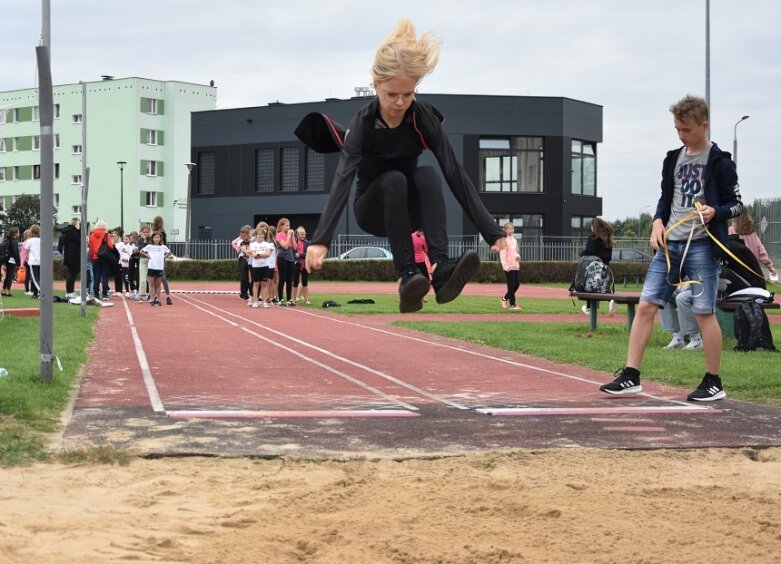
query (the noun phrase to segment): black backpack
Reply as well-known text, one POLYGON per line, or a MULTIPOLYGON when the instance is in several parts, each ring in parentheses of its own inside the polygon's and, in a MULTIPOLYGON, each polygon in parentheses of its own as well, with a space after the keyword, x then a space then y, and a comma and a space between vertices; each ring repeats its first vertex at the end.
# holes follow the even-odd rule
POLYGON ((598 293, 614 293, 614 278, 611 269, 599 257, 592 255, 586 255, 579 258, 576 268, 575 276, 569 290, 577 292, 598 293))
POLYGON ((734 314, 734 331, 737 341, 734 350, 743 352, 754 351, 760 348, 771 351, 778 351, 774 345, 767 316, 760 304, 753 301, 748 301, 739 304, 734 314))

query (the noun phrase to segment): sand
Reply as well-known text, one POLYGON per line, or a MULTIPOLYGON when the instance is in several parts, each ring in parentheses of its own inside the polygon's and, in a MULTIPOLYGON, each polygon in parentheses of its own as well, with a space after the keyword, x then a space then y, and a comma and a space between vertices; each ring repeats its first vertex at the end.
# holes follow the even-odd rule
POLYGON ((493 453, 434 459, 325 461, 195 458, 134 459, 127 466, 43 464, 0 470, 0 562, 20 563, 189 562, 197 563, 378 562, 778 562, 781 551, 781 448, 761 450, 618 451, 571 449, 493 453))

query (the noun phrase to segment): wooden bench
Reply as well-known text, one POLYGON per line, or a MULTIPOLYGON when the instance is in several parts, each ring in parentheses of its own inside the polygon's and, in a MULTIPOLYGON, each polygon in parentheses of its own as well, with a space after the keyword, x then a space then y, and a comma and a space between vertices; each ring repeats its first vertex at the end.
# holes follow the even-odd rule
MULTIPOLYGON (((617 304, 622 304, 627 305, 627 329, 630 330, 635 316, 636 305, 639 303, 640 294, 624 294, 618 293, 610 294, 579 292, 573 292, 569 295, 585 302, 590 310, 590 332, 596 331, 597 327, 597 318, 599 303, 613 301, 617 304)), ((722 301, 717 303, 718 309, 728 312, 733 312, 739 307, 740 301, 722 301)), ((760 304, 763 309, 781 309, 781 304, 772 302, 760 304)))
MULTIPOLYGON (((718 308, 724 311, 734 312, 739 306, 743 302, 737 301, 725 301, 727 300, 716 303, 718 308)), ((773 302, 768 303, 760 303, 759 305, 764 309, 781 309, 781 304, 773 302)))
POLYGON ((590 332, 596 331, 597 327, 597 321, 598 307, 600 302, 608 302, 612 300, 617 304, 622 304, 627 305, 628 312, 627 315, 627 329, 630 330, 635 316, 635 310, 636 306, 639 302, 640 294, 626 294, 618 293, 608 294, 580 292, 572 292, 571 296, 583 301, 585 301, 590 311, 590 332))

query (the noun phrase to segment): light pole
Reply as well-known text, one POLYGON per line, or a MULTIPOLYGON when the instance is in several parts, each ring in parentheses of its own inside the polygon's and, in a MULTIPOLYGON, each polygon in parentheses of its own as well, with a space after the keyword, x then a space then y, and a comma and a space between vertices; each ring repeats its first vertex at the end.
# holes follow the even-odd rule
POLYGON ((733 149, 733 154, 732 156, 735 163, 737 166, 737 153, 738 149, 737 134, 737 126, 742 122, 746 120, 751 116, 747 115, 744 115, 736 122, 734 126, 733 149))
POLYGON ((191 174, 193 169, 197 164, 190 162, 185 164, 188 171, 188 182, 186 198, 186 217, 185 240, 185 258, 190 258, 190 247, 191 201, 191 190, 192 178, 191 174))
POLYGON ((117 161, 120 171, 120 230, 124 238, 124 197, 123 174, 124 168, 127 163, 126 161, 117 161))

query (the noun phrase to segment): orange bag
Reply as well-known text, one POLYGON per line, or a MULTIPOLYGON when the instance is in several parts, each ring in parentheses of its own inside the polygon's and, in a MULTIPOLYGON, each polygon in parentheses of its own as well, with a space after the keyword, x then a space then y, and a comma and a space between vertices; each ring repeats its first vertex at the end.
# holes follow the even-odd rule
POLYGON ((16 274, 16 282, 21 284, 25 284, 24 283, 26 279, 26 269, 23 267, 21 267, 17 269, 16 274))

